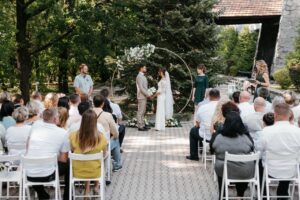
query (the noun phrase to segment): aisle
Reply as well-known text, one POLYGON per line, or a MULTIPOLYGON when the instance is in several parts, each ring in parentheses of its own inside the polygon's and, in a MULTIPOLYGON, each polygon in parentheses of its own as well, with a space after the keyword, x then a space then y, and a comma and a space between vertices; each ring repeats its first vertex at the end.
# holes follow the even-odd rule
POLYGON ((169 128, 164 132, 157 132, 153 130, 146 132, 138 132, 137 129, 128 129, 124 142, 123 164, 123 168, 120 172, 113 173, 112 184, 106 188, 106 199, 111 200, 167 200, 171 199, 182 200, 210 200, 217 199, 217 184, 212 181, 211 164, 208 165, 208 170, 205 170, 201 162, 185 160, 185 156, 188 155, 189 148, 188 133, 192 123, 183 123, 183 128, 169 128))

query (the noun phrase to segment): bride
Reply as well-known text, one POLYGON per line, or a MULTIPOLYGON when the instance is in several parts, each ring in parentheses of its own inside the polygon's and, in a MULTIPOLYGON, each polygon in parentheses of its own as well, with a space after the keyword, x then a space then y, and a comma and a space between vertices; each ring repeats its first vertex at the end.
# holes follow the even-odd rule
POLYGON ((166 119, 171 119, 173 115, 173 104, 174 104, 172 92, 171 88, 171 84, 169 74, 166 70, 165 68, 160 68, 158 73, 159 73, 160 78, 161 78, 158 84, 158 89, 156 93, 153 97, 153 98, 157 97, 157 107, 156 112, 155 129, 159 131, 160 130, 165 130, 165 123, 166 119))

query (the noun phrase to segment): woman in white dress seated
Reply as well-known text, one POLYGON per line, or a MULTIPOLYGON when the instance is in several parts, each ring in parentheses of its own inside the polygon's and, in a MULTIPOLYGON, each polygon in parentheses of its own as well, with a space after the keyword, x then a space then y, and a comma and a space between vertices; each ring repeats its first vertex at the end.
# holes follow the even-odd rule
POLYGON ((160 78, 161 78, 158 84, 158 89, 156 93, 152 98, 157 97, 157 104, 156 115, 155 126, 155 130, 160 131, 166 130, 165 129, 165 123, 166 119, 171 119, 173 115, 173 105, 174 103, 172 93, 170 80, 169 75, 165 68, 160 68, 158 73, 159 73, 160 78))

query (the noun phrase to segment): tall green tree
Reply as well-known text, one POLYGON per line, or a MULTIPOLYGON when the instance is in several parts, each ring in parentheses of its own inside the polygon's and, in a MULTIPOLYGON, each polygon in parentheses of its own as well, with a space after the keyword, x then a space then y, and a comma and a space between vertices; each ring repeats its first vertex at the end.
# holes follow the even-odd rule
POLYGON ((48 15, 52 11, 56 12, 58 7, 62 6, 63 2, 56 0, 47 0, 43 1, 35 0, 16 0, 15 4, 16 10, 16 40, 17 46, 16 51, 17 67, 20 73, 20 89, 23 97, 27 102, 29 99, 30 86, 31 84, 30 79, 32 71, 32 57, 44 50, 50 47, 55 43, 61 40, 69 35, 73 31, 74 27, 66 21, 64 25, 63 31, 51 32, 51 36, 45 32, 44 32, 42 28, 37 30, 37 27, 43 25, 39 22, 45 21, 49 22, 52 18, 48 15), (41 42, 38 37, 43 37, 44 40, 41 42))
POLYGON ((234 27, 226 27, 221 29, 219 36, 218 49, 218 53, 227 65, 226 72, 224 73, 229 73, 234 76, 239 71, 251 71, 252 69, 256 48, 257 39, 258 35, 257 32, 251 32, 248 27, 244 27, 239 33, 234 27))
MULTIPOLYGON (((139 20, 136 26, 138 29, 136 34, 143 36, 145 43, 150 43, 156 46, 168 49, 176 53, 187 62, 194 73, 198 63, 205 63, 210 72, 216 72, 219 66, 217 60, 216 54, 217 40, 217 30, 214 21, 216 14, 211 11, 216 2, 213 0, 195 1, 197 0, 185 1, 138 0, 131 6, 139 20)), ((189 73, 181 61, 170 54, 157 50, 157 52, 147 60, 149 74, 153 74, 156 81, 158 67, 166 67, 170 72, 173 89, 181 93, 175 104, 181 106, 189 95, 191 86, 189 73)), ((122 73, 131 97, 134 98, 136 69, 129 67, 122 73)), ((155 81, 150 81, 150 84, 155 84, 155 81)))

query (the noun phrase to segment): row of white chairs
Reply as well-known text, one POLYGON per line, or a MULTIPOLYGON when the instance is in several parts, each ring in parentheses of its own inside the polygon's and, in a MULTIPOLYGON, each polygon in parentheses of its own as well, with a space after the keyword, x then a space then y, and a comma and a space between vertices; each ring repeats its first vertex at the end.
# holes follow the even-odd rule
MULTIPOLYGON (((55 199, 61 199, 61 194, 59 178, 58 164, 57 155, 53 155, 45 157, 33 157, 14 155, 0 155, 0 163, 13 163, 18 160, 19 164, 17 170, 12 170, 9 166, 7 169, 0 172, 0 198, 9 199, 13 198, 17 198, 25 200, 26 198, 30 200, 30 192, 29 187, 36 185, 42 185, 47 186, 54 187, 55 191, 55 199), (55 167, 55 179, 51 181, 47 182, 33 182, 28 180, 26 171, 34 166, 38 166, 41 167, 50 165, 55 167), (8 183, 7 188, 11 182, 19 184, 19 196, 9 196, 9 190, 4 198, 2 195, 2 183, 6 183, 4 182, 8 183)), ((75 189, 76 183, 86 181, 96 181, 100 183, 99 186, 100 195, 90 195, 87 197, 101 197, 101 200, 105 200, 105 179, 104 160, 103 153, 92 154, 86 155, 80 154, 76 154, 69 152, 70 166, 70 179, 69 196, 70 200, 73 199, 85 197, 82 195, 77 195, 75 189), (98 160, 101 164, 100 177, 87 179, 79 178, 74 177, 72 163, 74 160, 83 162, 86 161, 93 161, 98 160)))
POLYGON ((260 187, 259 172, 259 166, 260 152, 253 153, 248 155, 242 155, 230 154, 226 151, 225 155, 223 176, 220 200, 227 199, 225 200, 232 199, 254 199, 255 193, 257 199, 260 200, 264 198, 268 200, 272 198, 286 198, 293 199, 295 194, 295 187, 298 186, 298 199, 300 199, 300 192, 299 188, 300 184, 299 161, 299 155, 283 156, 284 155, 275 154, 270 152, 266 152, 266 158, 264 167, 264 171, 262 183, 262 187, 260 187), (253 176, 248 179, 233 179, 228 176, 228 162, 255 162, 255 168, 253 176), (281 178, 275 177, 270 177, 269 172, 269 168, 268 166, 270 161, 285 161, 285 159, 289 163, 285 162, 286 166, 290 165, 290 167, 295 169, 295 173, 292 177, 288 175, 286 175, 286 171, 282 170, 281 178), (250 197, 229 197, 229 186, 234 183, 250 183, 250 197), (289 196, 279 196, 270 194, 270 188, 273 186, 277 186, 277 184, 274 185, 273 183, 277 183, 280 181, 290 181, 292 184, 292 190, 289 196), (266 188, 266 195, 264 195, 264 188, 266 188), (224 195, 224 189, 225 191, 225 198, 224 195))
MULTIPOLYGON (((270 194, 270 187, 274 185, 271 183, 282 181, 292 181, 292 191, 290 192, 290 196, 282 196, 279 198, 288 198, 293 199, 296 185, 298 185, 298 199, 300 199, 299 182, 300 184, 299 161, 299 155, 285 156, 274 154, 267 152, 266 155, 266 161, 264 169, 263 182, 262 187, 260 187, 259 178, 259 167, 260 151, 249 155, 241 155, 229 154, 227 151, 225 155, 224 167, 222 188, 222 192, 221 196, 222 198, 225 189, 225 197, 220 199, 235 199, 229 196, 228 188, 234 183, 239 182, 246 182, 250 183, 250 191, 251 195, 250 199, 254 198, 255 192, 258 200, 264 197, 268 199, 278 197, 278 196, 270 194), (228 176, 228 169, 227 162, 255 162, 255 172, 253 177, 249 179, 245 180, 241 180, 231 179, 228 176), (294 177, 276 178, 272 178, 269 176, 268 163, 271 160, 278 160, 280 161, 285 160, 289 161, 294 161, 294 166, 296 170, 296 173, 294 177), (266 187, 266 194, 267 195, 263 196, 264 190, 260 191, 260 189, 266 187)), ((207 161, 212 161, 212 166, 213 178, 216 182, 216 174, 214 169, 215 161, 215 155, 210 154, 210 147, 208 141, 207 143, 206 134, 210 134, 211 128, 210 126, 204 124, 205 128, 205 132, 204 136, 200 150, 202 150, 201 157, 204 164, 204 168, 207 169, 207 161)), ((286 173, 284 170, 282 173, 283 177, 286 173)), ((247 199, 246 197, 242 199, 247 199)))

